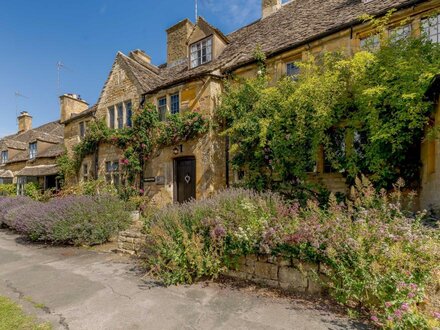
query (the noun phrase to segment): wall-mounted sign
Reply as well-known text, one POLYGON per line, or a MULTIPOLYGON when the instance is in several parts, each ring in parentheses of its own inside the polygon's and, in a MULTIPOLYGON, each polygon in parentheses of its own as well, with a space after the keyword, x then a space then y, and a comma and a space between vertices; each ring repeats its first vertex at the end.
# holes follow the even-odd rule
POLYGON ((144 179, 144 182, 149 183, 155 183, 156 181, 156 177, 148 177, 144 179))
POLYGON ((158 176, 154 179, 156 179, 156 184, 159 185, 165 185, 165 176, 158 176))

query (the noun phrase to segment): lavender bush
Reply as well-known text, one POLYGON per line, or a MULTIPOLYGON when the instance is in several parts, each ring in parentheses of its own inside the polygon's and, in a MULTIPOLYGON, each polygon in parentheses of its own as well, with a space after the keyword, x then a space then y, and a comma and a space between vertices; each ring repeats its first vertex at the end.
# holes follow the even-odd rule
POLYGON ((380 327, 394 329, 426 329, 438 325, 439 311, 429 311, 422 307, 428 294, 427 288, 434 282, 433 274, 440 270, 440 247, 439 232, 421 225, 423 214, 412 214, 404 211, 400 204, 401 196, 399 190, 401 186, 396 186, 396 193, 391 196, 384 193, 377 193, 367 179, 358 180, 347 203, 337 203, 335 198, 331 198, 328 207, 322 208, 312 201, 305 207, 284 200, 276 194, 237 190, 224 191, 209 200, 170 206, 150 217, 146 224, 151 256, 148 260, 153 273, 159 276, 168 284, 191 282, 204 276, 217 276, 222 270, 233 267, 235 258, 246 254, 261 253, 321 263, 326 271, 326 284, 331 295, 339 302, 358 312, 369 312, 373 322, 380 327))
POLYGON ((17 196, 13 197, 0 197, 0 225, 4 225, 10 227, 12 227, 12 222, 8 221, 5 217, 6 217, 7 213, 14 209, 27 204, 33 203, 33 200, 28 197, 17 196))
POLYGON ((6 213, 5 218, 6 222, 14 229, 35 241, 48 241, 57 244, 92 245, 105 243, 113 235, 119 231, 127 228, 130 222, 130 215, 125 209, 125 204, 115 197, 109 196, 69 196, 67 197, 57 198, 53 199, 46 203, 38 202, 29 203, 12 209, 6 213))

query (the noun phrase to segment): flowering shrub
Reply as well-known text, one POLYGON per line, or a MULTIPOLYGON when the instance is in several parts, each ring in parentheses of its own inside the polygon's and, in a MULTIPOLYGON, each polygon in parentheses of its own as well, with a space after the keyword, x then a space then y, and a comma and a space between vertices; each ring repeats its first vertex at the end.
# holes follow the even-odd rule
POLYGON ((18 207, 29 204, 31 204, 35 201, 28 197, 16 196, 14 197, 0 197, 0 225, 5 225, 9 227, 12 227, 12 223, 8 221, 7 221, 5 217, 8 212, 18 207))
POLYGON ((274 193, 259 193, 243 190, 230 190, 222 192, 208 200, 170 206, 150 217, 146 224, 150 251, 152 256, 148 261, 152 268, 152 272, 164 279, 167 284, 191 282, 204 276, 217 276, 222 270, 233 267, 235 258, 246 254, 261 253, 321 263, 320 269, 325 270, 326 277, 325 284, 330 294, 339 302, 351 308, 368 313, 375 324, 384 328, 403 329, 423 329, 438 323, 434 316, 421 308, 434 272, 440 266, 440 244, 438 231, 421 226, 423 214, 411 215, 403 210, 400 203, 399 185, 392 196, 376 192, 367 180, 357 180, 350 200, 342 204, 337 203, 335 198, 331 198, 328 207, 324 209, 311 201, 305 208, 296 203, 289 203, 274 193))
POLYGON ((38 202, 33 202, 12 208, 4 214, 5 222, 14 229, 35 241, 48 241, 57 244, 92 245, 105 243, 113 235, 119 231, 127 228, 130 223, 130 215, 125 209, 125 203, 112 196, 68 196, 70 197, 55 198, 46 203, 38 202))

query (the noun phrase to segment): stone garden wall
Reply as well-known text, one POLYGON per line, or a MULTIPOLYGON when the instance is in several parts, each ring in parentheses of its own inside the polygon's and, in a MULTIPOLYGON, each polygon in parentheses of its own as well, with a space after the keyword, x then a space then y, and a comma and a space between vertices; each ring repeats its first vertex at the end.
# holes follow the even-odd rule
POLYGON ((270 256, 259 256, 251 255, 239 258, 236 270, 230 270, 225 273, 226 276, 243 280, 247 280, 258 284, 293 292, 298 292, 312 294, 321 294, 324 288, 319 284, 320 279, 324 279, 323 268, 316 264, 307 263, 294 259, 288 259, 270 256))

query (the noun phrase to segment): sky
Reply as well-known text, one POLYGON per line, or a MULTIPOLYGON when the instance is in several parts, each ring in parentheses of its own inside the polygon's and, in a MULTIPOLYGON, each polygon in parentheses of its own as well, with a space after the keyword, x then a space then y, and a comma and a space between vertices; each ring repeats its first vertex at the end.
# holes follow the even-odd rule
MULTIPOLYGON (((117 52, 121 51, 126 54, 135 49, 142 49, 152 57, 152 62, 157 65, 166 62, 166 29, 183 19, 188 18, 194 22, 195 14, 195 0, 6 0, 0 0, 0 137, 17 132, 16 112, 27 111, 33 116, 33 127, 37 127, 45 123, 59 119, 59 95, 66 93, 78 94, 91 105, 96 102, 109 73, 117 52), (57 62, 61 62, 65 65, 60 71, 60 84, 58 84, 57 62), (22 96, 16 96, 17 91, 22 96)), ((199 15, 225 33, 229 33, 260 18, 261 0, 198 0, 199 15)))

